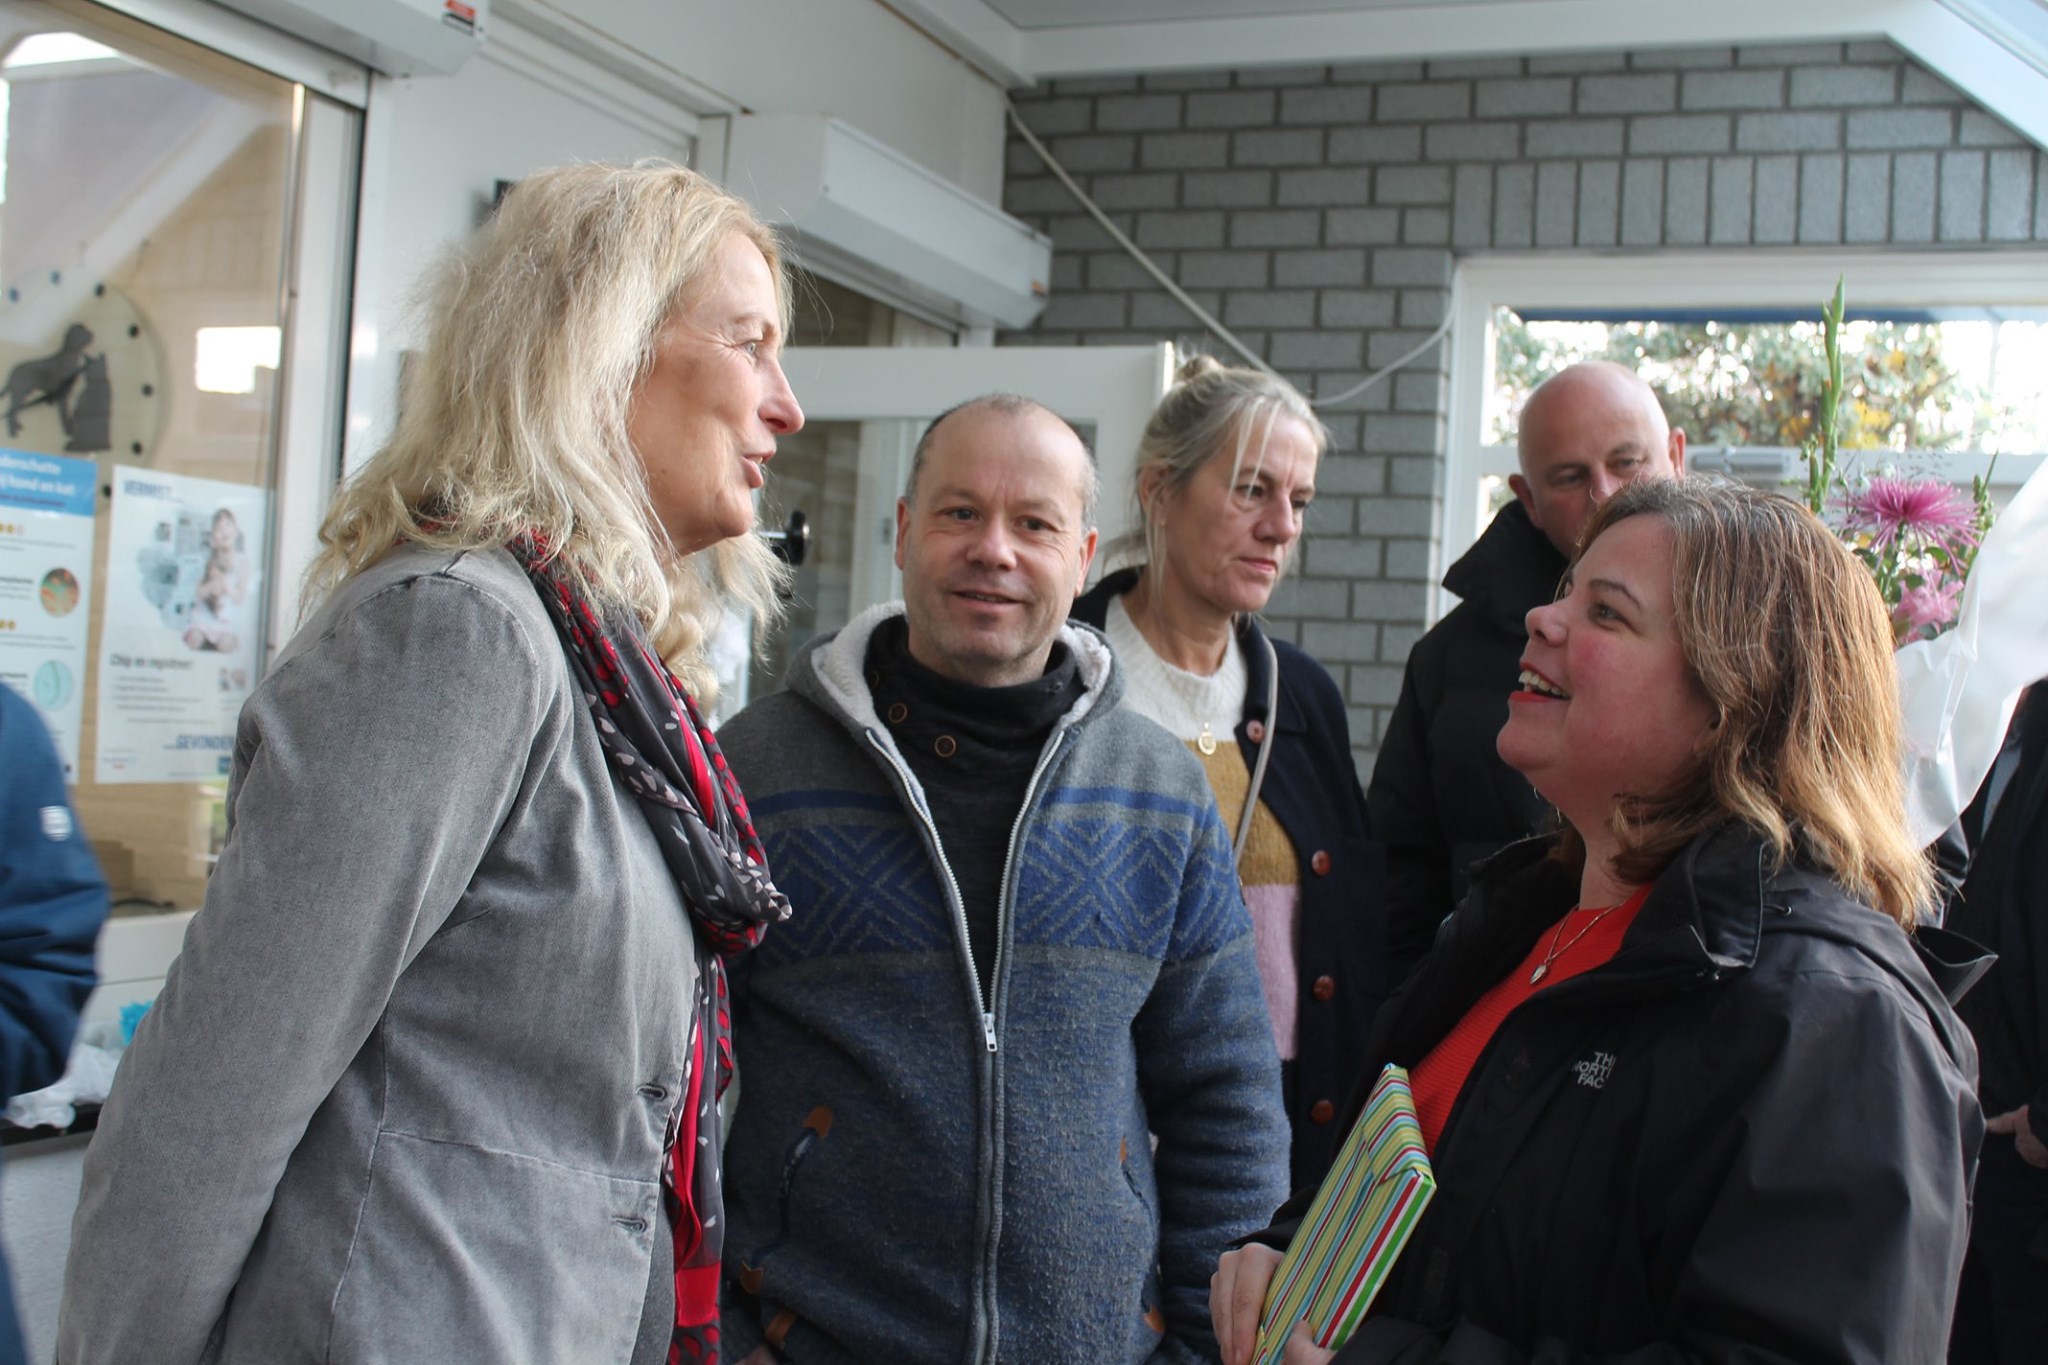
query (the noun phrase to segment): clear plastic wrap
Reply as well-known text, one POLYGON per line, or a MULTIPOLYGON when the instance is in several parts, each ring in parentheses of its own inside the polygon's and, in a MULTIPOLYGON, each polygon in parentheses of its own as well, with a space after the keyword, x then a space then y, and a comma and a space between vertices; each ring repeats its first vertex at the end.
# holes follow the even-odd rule
POLYGON ((1923 845, 1932 843, 1964 809, 1994 762, 2021 688, 2048 674, 2048 462, 2044 462, 2028 479, 1984 538, 1965 588, 1955 627, 1934 639, 1911 642, 1898 651, 1897 660, 1904 717, 1907 813, 1910 832, 1923 845))

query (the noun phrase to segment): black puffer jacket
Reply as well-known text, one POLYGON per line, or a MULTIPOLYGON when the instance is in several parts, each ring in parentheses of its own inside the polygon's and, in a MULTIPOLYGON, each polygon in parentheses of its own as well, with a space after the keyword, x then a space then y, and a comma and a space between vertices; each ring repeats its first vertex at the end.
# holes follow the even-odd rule
MULTIPOLYGON (((1508 1016, 1473 1067, 1433 1154, 1440 1189, 1365 1327, 1337 1358, 1347 1365, 1543 1362, 1859 1362, 1924 1365, 1942 1360, 1967 1231, 1968 1194, 1983 1126, 1973 1098, 1976 1052, 1911 939, 1818 872, 1768 869, 1763 846, 1743 830, 1729 829, 1696 842, 1665 870, 1611 962, 1543 992, 1508 1016)), ((1574 901, 1577 881, 1546 858, 1547 841, 1529 841, 1487 863, 1422 968, 1381 1014, 1368 1050, 1372 1063, 1416 1064, 1574 901)), ((1941 967, 1947 985, 1959 989, 1968 972, 1941 967)))
POLYGON ((1525 778, 1498 758, 1495 745, 1519 671, 1528 611, 1551 600, 1567 563, 1516 501, 1503 509, 1472 548, 1453 565, 1442 583, 1463 600, 1411 649, 1400 694, 1382 741, 1366 798, 1375 832, 1388 849, 1390 955, 1396 985, 1429 948, 1439 923, 1463 899, 1469 867, 1512 842, 1543 831, 1549 810, 1525 778))
MULTIPOLYGON (((1262 737, 1270 732, 1273 752, 1260 796, 1297 851, 1301 895, 1296 954, 1298 989, 1296 1081, 1291 1114, 1291 1186, 1312 1186, 1322 1179, 1342 1130, 1334 1121, 1356 1082, 1363 1041, 1386 995, 1385 854, 1370 832, 1352 755, 1345 705, 1333 679, 1313 658, 1287 642, 1273 641, 1280 672, 1278 717, 1267 717, 1268 669, 1264 633, 1252 618, 1242 617, 1236 630, 1247 671, 1246 705, 1234 732, 1249 773, 1255 766, 1262 737)), ((1137 570, 1122 570, 1110 575, 1076 602, 1073 618, 1101 629, 1111 600, 1136 585, 1137 570)))

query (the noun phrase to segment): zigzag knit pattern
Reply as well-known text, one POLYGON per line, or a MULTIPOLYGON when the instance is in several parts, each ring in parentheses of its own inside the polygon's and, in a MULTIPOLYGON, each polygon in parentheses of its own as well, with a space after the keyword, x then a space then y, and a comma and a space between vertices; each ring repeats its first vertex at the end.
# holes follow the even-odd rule
MULTIPOLYGON (((1243 932, 1233 906, 1212 897, 1193 898, 1201 913, 1181 915, 1187 879, 1229 878, 1229 865, 1217 841, 1192 839, 1214 810, 1163 794, 1100 786, 1061 787, 1047 793, 1021 850, 1013 933, 1015 944, 1128 952, 1168 962, 1217 951, 1243 932)), ((769 937, 756 956, 763 969, 822 956, 932 953, 953 948, 955 927, 933 908, 942 904, 936 871, 897 803, 864 792, 813 788, 783 791, 753 804, 764 834, 769 865, 800 912, 769 937), (792 843, 803 845, 803 856, 790 856, 792 843)))

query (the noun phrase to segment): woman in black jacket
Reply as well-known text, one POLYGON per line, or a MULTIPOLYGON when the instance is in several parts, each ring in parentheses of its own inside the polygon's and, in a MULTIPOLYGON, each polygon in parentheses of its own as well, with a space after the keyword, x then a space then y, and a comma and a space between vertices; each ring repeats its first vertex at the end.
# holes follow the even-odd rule
MULTIPOLYGON (((1702 480, 1631 486, 1597 513, 1559 601, 1531 612, 1523 675, 1498 746, 1564 816, 1562 835, 1513 846, 1485 864, 1422 967, 1375 1022, 1367 1059, 1409 1067, 1438 1192, 1361 1331, 1334 1358, 1342 1362, 1936 1362, 1942 1357, 1966 1233, 1969 1185, 1984 1124, 1972 1100, 1976 1052, 1908 933, 1932 897, 1931 871, 1904 829, 1895 680, 1884 610, 1866 573, 1808 512, 1782 497, 1702 480)), ((1226 1363, 1245 1362, 1277 1251, 1261 1244, 1226 1256, 1211 1294, 1226 1363)), ((1331 1360, 1296 1328, 1288 1365, 1331 1360)), ((1284 1246, 1306 1198, 1288 1206, 1265 1240, 1284 1246)))
POLYGON ((1251 915, 1292 1132, 1291 1173, 1295 1187, 1319 1182, 1334 1152, 1338 1111, 1354 1084, 1365 1032, 1386 994, 1384 852, 1370 836, 1341 693, 1326 671, 1301 649, 1268 637, 1253 617, 1266 606, 1298 543, 1327 433, 1302 396, 1282 380, 1198 356, 1186 363, 1140 438, 1135 484, 1137 566, 1112 573, 1075 604, 1074 618, 1104 630, 1126 675, 1123 705, 1157 721, 1186 742, 1203 764, 1234 842, 1238 872, 1251 915))

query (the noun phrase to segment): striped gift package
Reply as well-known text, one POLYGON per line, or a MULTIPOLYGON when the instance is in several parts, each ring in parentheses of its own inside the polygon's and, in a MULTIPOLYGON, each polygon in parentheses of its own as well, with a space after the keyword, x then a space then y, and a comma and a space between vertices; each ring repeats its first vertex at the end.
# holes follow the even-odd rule
POLYGON ((1306 1318, 1315 1344, 1334 1351, 1351 1339, 1434 1193, 1435 1181, 1418 1124, 1406 1070, 1390 1064, 1382 1072, 1361 1115, 1336 1156, 1269 1288, 1253 1365, 1278 1365, 1293 1323, 1306 1318))

